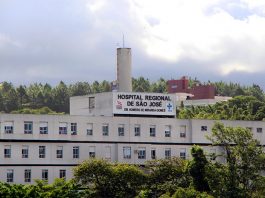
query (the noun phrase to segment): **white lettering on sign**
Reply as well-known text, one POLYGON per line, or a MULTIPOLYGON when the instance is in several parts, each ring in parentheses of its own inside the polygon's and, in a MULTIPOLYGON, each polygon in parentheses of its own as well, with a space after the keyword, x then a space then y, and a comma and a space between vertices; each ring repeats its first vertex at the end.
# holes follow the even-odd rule
POLYGON ((175 95, 171 94, 149 93, 135 93, 117 92, 113 92, 113 113, 116 114, 137 114, 142 115, 140 114, 147 115, 161 115, 174 116, 175 114, 175 95))

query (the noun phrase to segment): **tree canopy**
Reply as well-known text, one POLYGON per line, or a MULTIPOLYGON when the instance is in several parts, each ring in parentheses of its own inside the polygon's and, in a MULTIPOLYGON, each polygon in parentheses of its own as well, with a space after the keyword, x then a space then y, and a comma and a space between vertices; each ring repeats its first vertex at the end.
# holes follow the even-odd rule
POLYGON ((203 106, 193 106, 190 108, 183 108, 178 111, 177 117, 181 119, 199 119, 230 120, 263 120, 265 117, 265 102, 259 100, 253 96, 237 96, 227 101, 219 102, 213 105, 203 106))

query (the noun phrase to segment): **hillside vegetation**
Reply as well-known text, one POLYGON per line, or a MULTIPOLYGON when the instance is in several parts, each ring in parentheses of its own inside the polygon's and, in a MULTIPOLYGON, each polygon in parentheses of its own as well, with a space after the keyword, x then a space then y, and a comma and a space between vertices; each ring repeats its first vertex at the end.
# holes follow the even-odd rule
MULTIPOLYGON (((61 81, 58 85, 52 86, 48 84, 34 83, 27 86, 23 85, 14 86, 12 83, 6 82, 2 82, 0 85, 0 112, 11 113, 34 113, 41 114, 46 112, 49 113, 69 113, 69 98, 72 96, 79 96, 94 93, 106 92, 111 91, 110 82, 106 81, 99 82, 95 80, 93 83, 83 82, 79 82, 68 85, 61 81)), ((236 83, 214 82, 216 83, 208 82, 207 83, 216 85, 216 94, 226 96, 252 96, 262 103, 264 102, 264 92, 258 85, 248 86, 241 86, 236 83)), ((150 82, 147 78, 142 77, 132 79, 133 91, 138 92, 147 92, 166 93, 166 80, 162 78, 154 82, 150 82)), ((181 118, 197 116, 199 109, 197 109, 190 114, 185 112, 179 114, 181 118)), ((252 119, 259 120, 261 115, 256 115, 255 118, 248 116, 243 116, 244 119, 252 119)), ((196 79, 189 79, 190 86, 196 83, 201 83, 196 79)), ((239 114, 251 108, 239 107, 239 114)), ((252 115, 256 112, 255 108, 251 112, 247 113, 245 112, 244 115, 252 115)), ((255 107, 261 107, 263 105, 254 103, 255 107)), ((221 111, 222 111, 220 105, 216 108, 221 111)), ((204 109, 205 112, 211 112, 212 110, 208 110, 204 109)), ((233 115, 236 113, 233 109, 233 115)), ((230 109, 230 104, 227 105, 230 109)))
POLYGON ((177 113, 177 117, 181 119, 191 119, 193 118, 198 119, 231 120, 255 120, 259 121, 265 119, 265 102, 259 100, 253 96, 237 96, 231 99, 226 102, 220 102, 213 105, 203 106, 193 106, 190 108, 184 108, 180 109, 177 113))

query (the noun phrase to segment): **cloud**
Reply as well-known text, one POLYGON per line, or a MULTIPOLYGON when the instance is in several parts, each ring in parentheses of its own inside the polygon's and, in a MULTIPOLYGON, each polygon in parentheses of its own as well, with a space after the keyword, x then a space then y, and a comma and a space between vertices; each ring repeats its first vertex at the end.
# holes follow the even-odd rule
POLYGON ((90 11, 94 13, 95 12, 99 11, 103 8, 106 3, 106 1, 102 0, 96 0, 92 1, 88 1, 86 5, 86 6, 90 11))
POLYGON ((0 33, 0 50, 3 49, 5 49, 7 47, 13 47, 11 46, 16 47, 21 47, 21 43, 19 43, 19 42, 12 39, 8 36, 0 33))
POLYGON ((171 62, 178 62, 184 59, 188 58, 205 64, 205 68, 211 62, 215 62, 215 71, 221 71, 222 74, 228 74, 235 71, 254 72, 265 71, 265 67, 263 65, 265 58, 263 54, 264 50, 265 36, 265 29, 260 27, 265 27, 265 18, 259 14, 265 10, 263 1, 238 1, 236 5, 231 3, 227 6, 228 1, 207 1, 199 2, 194 0, 176 1, 167 1, 167 4, 163 1, 133 0, 132 6, 138 16, 139 20, 146 32, 142 40, 147 52, 151 57, 158 58, 171 62), (154 25, 149 23, 149 18, 153 18, 160 21, 154 25), (254 13, 255 9, 259 9, 259 13, 254 13), (237 7, 236 11, 231 8, 237 7))
MULTIPOLYGON (((80 0, 76 1, 68 0, 48 0, 44 1, 28 0, 23 1, 17 0, 1 0, 0 5, 0 75, 1 81, 5 80, 19 83, 40 82, 57 82, 61 80, 72 82, 83 80, 90 82, 96 80, 115 80, 116 55, 115 48, 123 46, 122 36, 125 35, 125 47, 131 47, 133 56, 133 77, 144 76, 154 80, 160 77, 174 77, 173 74, 180 75, 190 75, 207 80, 213 78, 219 79, 226 78, 244 73, 252 77, 256 74, 265 74, 265 54, 265 23, 265 2, 254 0, 206 0, 202 1, 192 0, 169 0, 165 1, 159 0, 154 1, 150 0, 80 0)), ((245 82, 250 79, 244 78, 245 82)))

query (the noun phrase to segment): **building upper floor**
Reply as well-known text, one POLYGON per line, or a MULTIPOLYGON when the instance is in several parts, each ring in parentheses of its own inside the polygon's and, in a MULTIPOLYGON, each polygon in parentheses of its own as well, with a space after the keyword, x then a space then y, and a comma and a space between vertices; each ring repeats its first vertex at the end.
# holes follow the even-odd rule
POLYGON ((175 94, 150 93, 128 92, 107 92, 103 93, 100 93, 83 96, 70 97, 70 115, 98 116, 136 116, 165 117, 169 117, 173 118, 176 114, 176 98, 175 94))
MULTIPOLYGON (((211 135, 212 128, 216 120, 210 120, 188 119, 164 118, 141 117, 101 116, 84 116, 62 115, 44 115, 22 114, 0 114, 0 140, 50 140, 73 141, 85 141, 122 142, 150 142, 173 143, 190 143, 194 144, 199 143, 212 143, 205 137, 211 135)), ((261 144, 265 144, 265 137, 264 133, 265 127, 265 122, 261 121, 237 121, 221 120, 227 126, 238 126, 250 129, 254 135, 255 138, 259 140, 261 144)))

